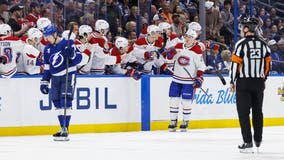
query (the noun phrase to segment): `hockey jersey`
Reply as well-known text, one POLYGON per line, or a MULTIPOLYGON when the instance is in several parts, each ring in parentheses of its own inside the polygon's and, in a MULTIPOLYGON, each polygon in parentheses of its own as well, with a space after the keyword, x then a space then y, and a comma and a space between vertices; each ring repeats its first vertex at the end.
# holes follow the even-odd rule
POLYGON ((54 76, 61 76, 66 75, 67 57, 69 57, 68 62, 69 60, 68 67, 68 74, 72 74, 76 72, 77 68, 75 67, 81 62, 82 58, 82 55, 79 50, 74 44, 74 40, 69 40, 69 46, 71 47, 67 47, 68 43, 68 41, 64 39, 62 39, 58 44, 52 45, 54 44, 49 44, 45 47, 44 52, 44 71, 43 80, 49 81, 51 77, 51 75, 54 76))
POLYGON ((161 37, 153 43, 148 42, 147 37, 141 37, 134 43, 134 47, 132 55, 136 57, 138 62, 138 63, 143 64, 143 73, 148 74, 150 74, 153 67, 154 66, 158 68, 165 64, 165 63, 164 59, 162 59, 158 58, 159 54, 154 60, 150 61, 147 61, 145 58, 146 51, 147 52, 157 51, 162 48, 163 44, 163 40, 161 37))
POLYGON ((0 56, 5 57, 7 61, 7 63, 5 64, 0 63, 0 74, 2 77, 6 77, 8 78, 14 75, 17 71, 17 67, 16 60, 19 55, 22 54, 23 49, 25 44, 18 38, 9 36, 10 37, 4 36, 6 37, 0 37, 0 56))
POLYGON ((204 71, 206 67, 203 59, 202 54, 198 53, 194 51, 194 48, 199 46, 194 45, 191 47, 187 48, 184 44, 185 43, 178 43, 175 47, 176 51, 174 56, 173 54, 173 59, 175 60, 173 77, 173 81, 184 84, 191 84, 194 82, 194 78, 198 76, 202 76, 204 71), (186 72, 187 69, 189 73, 186 72))

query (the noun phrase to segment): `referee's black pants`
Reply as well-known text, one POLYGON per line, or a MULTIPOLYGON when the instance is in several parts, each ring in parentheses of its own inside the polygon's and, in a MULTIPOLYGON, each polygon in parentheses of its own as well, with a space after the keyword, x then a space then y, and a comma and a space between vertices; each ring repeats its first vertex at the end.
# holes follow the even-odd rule
POLYGON ((260 78, 238 78, 236 84, 236 97, 237 109, 242 136, 245 143, 249 143, 252 142, 252 137, 250 121, 250 109, 252 109, 252 121, 254 132, 254 140, 257 142, 261 142, 262 140, 263 124, 263 115, 262 111, 263 97, 263 93, 265 86, 264 79, 260 78))

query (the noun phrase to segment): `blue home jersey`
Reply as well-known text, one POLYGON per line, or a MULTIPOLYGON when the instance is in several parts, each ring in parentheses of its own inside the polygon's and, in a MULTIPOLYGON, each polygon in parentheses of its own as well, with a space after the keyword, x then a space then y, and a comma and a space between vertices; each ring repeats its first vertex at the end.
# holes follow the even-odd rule
POLYGON ((66 70, 67 64, 66 66, 67 61, 67 57, 69 56, 69 60, 68 71, 69 74, 72 74, 76 72, 76 65, 80 63, 82 59, 82 55, 79 50, 75 47, 74 42, 73 40, 70 40, 69 45, 71 47, 67 47, 68 40, 62 39, 58 44, 52 45, 54 44, 49 44, 45 47, 44 52, 44 71, 43 80, 45 80, 49 81, 52 75, 53 76, 62 76, 66 74, 66 70))

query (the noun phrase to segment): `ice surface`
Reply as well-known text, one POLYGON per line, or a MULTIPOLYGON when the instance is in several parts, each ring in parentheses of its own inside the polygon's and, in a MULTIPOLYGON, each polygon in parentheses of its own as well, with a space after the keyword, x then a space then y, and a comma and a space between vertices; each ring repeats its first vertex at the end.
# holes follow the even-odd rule
POLYGON ((258 154, 250 154, 238 153, 237 145, 241 143, 241 134, 239 128, 229 129, 200 129, 188 130, 188 132, 177 132, 171 133, 166 131, 133 132, 111 133, 77 134, 70 134, 70 142, 54 142, 51 136, 31 136, 9 137, 0 137, 0 160, 57 160, 61 159, 72 160, 155 160, 229 160, 284 160, 284 151, 283 147, 284 141, 284 127, 264 127, 263 143, 258 154))

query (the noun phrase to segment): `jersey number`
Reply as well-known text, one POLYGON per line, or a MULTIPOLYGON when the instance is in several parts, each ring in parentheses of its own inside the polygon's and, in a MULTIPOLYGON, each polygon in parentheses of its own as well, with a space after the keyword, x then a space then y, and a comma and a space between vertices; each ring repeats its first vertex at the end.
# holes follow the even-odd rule
POLYGON ((250 49, 250 55, 252 59, 262 58, 261 57, 261 53, 260 49, 250 49))
MULTIPOLYGON (((2 51, 1 54, 2 55, 3 55, 7 56, 11 61, 12 57, 12 48, 8 47, 7 47, 3 48, 3 53, 2 51)), ((1 51, 2 49, 2 48, 0 48, 1 51)))

